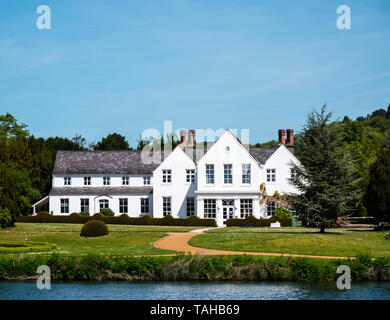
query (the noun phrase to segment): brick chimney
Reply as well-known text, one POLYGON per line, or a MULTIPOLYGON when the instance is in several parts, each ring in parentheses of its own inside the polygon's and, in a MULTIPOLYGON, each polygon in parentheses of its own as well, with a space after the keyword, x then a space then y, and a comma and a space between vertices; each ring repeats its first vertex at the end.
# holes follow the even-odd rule
POLYGON ((182 145, 187 145, 187 130, 180 130, 180 140, 182 145))
POLYGON ((293 129, 287 129, 287 140, 286 145, 288 149, 289 149, 291 153, 294 153, 294 138, 293 131, 294 133, 293 129))
POLYGON ((283 144, 284 145, 286 144, 285 137, 285 131, 284 129, 280 129, 278 130, 279 140, 279 144, 283 144))
POLYGON ((195 130, 189 130, 189 141, 188 145, 191 146, 195 146, 196 142, 195 141, 195 130))

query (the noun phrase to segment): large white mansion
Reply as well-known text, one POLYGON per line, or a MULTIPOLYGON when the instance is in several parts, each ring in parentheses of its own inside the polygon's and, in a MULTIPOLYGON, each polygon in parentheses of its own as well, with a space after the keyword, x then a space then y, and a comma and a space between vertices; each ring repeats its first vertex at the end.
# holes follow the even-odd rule
POLYGON ((127 214, 132 217, 150 214, 155 217, 162 217, 168 214, 183 218, 194 214, 201 218, 215 218, 218 225, 222 226, 228 217, 242 217, 246 214, 251 214, 257 217, 268 217, 274 214, 274 203, 260 203, 260 185, 264 183, 268 195, 272 195, 276 191, 281 194, 298 192, 287 180, 292 176, 291 163, 300 164, 293 154, 293 130, 287 129, 287 142, 284 130, 279 130, 279 146, 275 148, 246 148, 231 131, 226 130, 220 137, 201 157, 197 156, 195 145, 194 130, 181 130, 181 144, 169 153, 165 153, 160 164, 145 164, 141 151, 58 151, 53 171, 52 188, 48 196, 33 205, 34 213, 45 209, 55 215, 67 215, 74 212, 88 211, 91 215, 98 212, 103 208, 110 208, 116 215, 127 214))

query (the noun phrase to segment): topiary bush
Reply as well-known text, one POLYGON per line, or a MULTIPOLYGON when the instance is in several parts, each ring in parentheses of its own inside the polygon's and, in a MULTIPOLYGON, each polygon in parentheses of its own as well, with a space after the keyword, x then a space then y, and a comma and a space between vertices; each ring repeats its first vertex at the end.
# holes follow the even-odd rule
POLYGON ((90 215, 91 214, 87 211, 84 211, 79 213, 81 215, 79 216, 89 217, 90 215))
POLYGON ((384 239, 385 237, 385 240, 390 240, 390 232, 386 232, 385 235, 384 239))
POLYGON ((13 225, 12 219, 12 215, 11 214, 7 208, 1 208, 0 206, 0 228, 5 228, 13 225))
POLYGON ((80 236, 87 237, 97 237, 106 235, 110 234, 107 226, 103 221, 97 220, 90 220, 84 224, 81 231, 80 236))
POLYGON ((104 208, 106 209, 101 209, 100 212, 102 215, 107 216, 114 216, 114 212, 109 208, 104 208))

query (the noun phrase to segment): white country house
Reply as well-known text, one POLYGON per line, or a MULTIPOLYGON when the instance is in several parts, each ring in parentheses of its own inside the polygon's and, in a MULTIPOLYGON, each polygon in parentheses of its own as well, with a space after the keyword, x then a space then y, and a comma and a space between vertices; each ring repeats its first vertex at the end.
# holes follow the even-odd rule
POLYGON ((225 220, 230 217, 243 218, 247 214, 260 218, 269 217, 274 214, 275 207, 273 203, 260 203, 260 185, 264 183, 268 194, 272 195, 277 190, 279 194, 294 193, 298 192, 289 182, 292 173, 291 163, 300 164, 293 152, 293 130, 287 129, 287 142, 284 129, 279 131, 279 146, 274 148, 246 148, 231 131, 226 130, 206 152, 195 147, 195 130, 181 130, 181 144, 170 152, 165 152, 160 164, 146 164, 142 157, 141 151, 130 150, 124 151, 58 151, 53 171, 52 188, 48 196, 33 205, 34 213, 45 209, 55 215, 67 215, 74 212, 88 211, 91 215, 106 207, 112 209, 116 215, 127 214, 132 217, 150 214, 155 217, 162 217, 170 213, 173 217, 183 218, 194 214, 201 218, 215 218, 219 226, 224 225, 225 220))

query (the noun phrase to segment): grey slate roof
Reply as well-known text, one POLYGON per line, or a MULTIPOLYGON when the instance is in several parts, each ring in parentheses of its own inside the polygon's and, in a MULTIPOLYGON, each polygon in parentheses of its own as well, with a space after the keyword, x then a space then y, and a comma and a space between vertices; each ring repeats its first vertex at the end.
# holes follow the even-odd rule
POLYGON ((141 151, 133 150, 128 150, 124 151, 59 151, 57 152, 55 164, 53 170, 53 174, 152 174, 158 163, 144 163, 141 156, 141 151))
POLYGON ((92 195, 96 196, 105 195, 126 195, 137 194, 146 195, 152 193, 153 187, 113 187, 105 186, 103 187, 53 187, 48 195, 51 196, 59 195, 57 196, 74 195, 92 195))
POLYGON ((260 164, 264 165, 265 163, 272 155, 278 148, 277 147, 275 148, 250 148, 249 151, 250 153, 260 164))
MULTIPOLYGON (((161 154, 161 160, 155 159, 154 163, 147 162, 142 159, 141 151, 131 150, 124 151, 57 151, 55 164, 53 170, 53 174, 142 174, 152 174, 163 159, 169 155, 171 151, 166 151, 161 154)), ((268 159, 278 148, 252 148, 248 151, 260 164, 264 164, 268 159)), ((199 160, 207 150, 191 148, 186 148, 185 152, 195 161, 199 160)))

